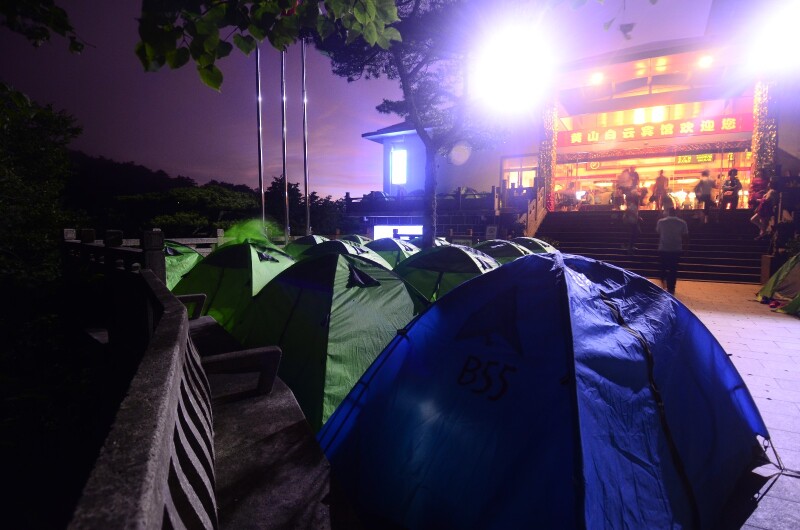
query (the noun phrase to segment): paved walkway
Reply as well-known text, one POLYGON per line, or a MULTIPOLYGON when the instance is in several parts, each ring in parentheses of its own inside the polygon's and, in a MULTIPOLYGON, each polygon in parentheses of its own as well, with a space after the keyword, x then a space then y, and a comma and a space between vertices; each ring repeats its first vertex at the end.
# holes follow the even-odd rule
MULTIPOLYGON (((679 280, 675 296, 694 312, 719 341, 730 356, 753 396, 770 433, 774 445, 785 466, 793 470, 800 470, 800 318, 771 311, 769 307, 756 301, 755 294, 760 286, 749 284, 731 284, 684 281, 679 280)), ((800 479, 784 475, 764 483, 755 511, 749 510, 741 527, 746 529, 793 530, 800 529, 800 479)), ((766 478, 775 475, 775 466, 765 466, 756 471, 766 478)), ((770 458, 774 461, 775 457, 770 451, 770 458)))

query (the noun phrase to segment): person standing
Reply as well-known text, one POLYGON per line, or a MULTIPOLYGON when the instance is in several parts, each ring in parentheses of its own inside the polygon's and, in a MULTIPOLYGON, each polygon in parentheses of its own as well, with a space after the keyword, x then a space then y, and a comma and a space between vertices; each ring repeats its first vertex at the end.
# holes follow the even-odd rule
POLYGON ((678 267, 684 244, 688 239, 688 227, 685 221, 677 217, 673 208, 666 208, 663 218, 657 222, 656 231, 659 235, 659 245, 658 249, 660 278, 663 287, 671 294, 675 294, 678 267))
POLYGON ((715 183, 713 179, 711 179, 709 170, 705 170, 701 173, 701 177, 694 189, 697 201, 703 205, 703 223, 708 223, 709 214, 712 203, 712 191, 715 187, 715 183))
POLYGON ((722 186, 722 192, 721 209, 726 211, 728 203, 730 205, 730 209, 734 210, 737 209, 739 200, 739 193, 742 188, 741 182, 738 178, 738 171, 735 167, 728 171, 728 177, 724 182, 722 186))
POLYGON ((629 196, 629 200, 627 203, 626 208, 622 215, 622 222, 629 230, 629 238, 627 246, 628 254, 633 254, 637 249, 635 245, 637 244, 639 234, 641 231, 640 227, 639 202, 637 199, 637 194, 633 191, 629 196))
POLYGON ((759 234, 754 238, 757 240, 763 239, 768 237, 768 230, 773 219, 778 202, 779 196, 777 189, 777 181, 773 179, 769 182, 767 191, 760 200, 750 221, 759 228, 759 234))

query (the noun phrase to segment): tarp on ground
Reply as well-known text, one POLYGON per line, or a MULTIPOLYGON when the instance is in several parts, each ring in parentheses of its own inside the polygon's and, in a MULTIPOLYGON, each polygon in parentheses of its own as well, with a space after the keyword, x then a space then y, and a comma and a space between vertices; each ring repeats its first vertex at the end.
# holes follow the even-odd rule
POLYGON ((339 254, 324 254, 300 261, 274 278, 255 298, 232 333, 246 348, 277 344, 283 351, 278 375, 292 390, 312 427, 316 430, 323 424, 371 363, 398 332, 428 305, 424 298, 394 273, 358 256, 339 254))
POLYGON ((168 289, 172 290, 184 275, 203 259, 203 256, 192 247, 170 240, 164 240, 164 248, 166 272, 166 284, 168 289))
POLYGON ((358 244, 348 240, 333 240, 331 241, 326 241, 310 247, 297 257, 300 260, 326 254, 343 254, 359 256, 391 271, 392 266, 377 253, 367 247, 358 244))
POLYGON ((492 239, 475 244, 474 248, 481 251, 497 260, 500 264, 504 264, 523 256, 534 253, 527 248, 511 241, 496 239, 492 239))
POLYGON ((332 466, 333 476, 367 528, 714 528, 737 479, 752 465, 754 453, 764 455, 756 436, 770 437, 751 396, 725 351, 694 314, 671 296, 642 277, 587 258, 557 254, 529 255, 465 283, 431 306, 383 351, 317 436, 332 466))
POLYGON ((382 257, 394 268, 399 263, 408 257, 420 251, 418 247, 409 242, 394 238, 386 237, 369 242, 365 246, 376 252, 382 257))
POLYGON ((292 241, 284 248, 285 252, 294 258, 298 258, 304 251, 313 246, 326 241, 330 240, 324 236, 314 235, 310 235, 308 236, 303 236, 292 241))
POLYGON ((524 247, 534 253, 552 253, 557 252, 557 249, 548 243, 540 239, 531 237, 515 237, 511 241, 524 247))
POLYGON ((176 294, 206 293, 207 299, 201 314, 211 316, 221 325, 230 332, 239 317, 255 295, 276 275, 294 263, 293 259, 287 254, 275 248, 248 241, 240 243, 227 244, 216 249, 181 279, 172 291, 176 294))
POLYGON ((424 249, 406 259, 395 267, 393 270, 413 286, 429 300, 434 301, 464 282, 479 275, 499 267, 499 263, 493 258, 478 250, 466 246, 449 244, 424 249))

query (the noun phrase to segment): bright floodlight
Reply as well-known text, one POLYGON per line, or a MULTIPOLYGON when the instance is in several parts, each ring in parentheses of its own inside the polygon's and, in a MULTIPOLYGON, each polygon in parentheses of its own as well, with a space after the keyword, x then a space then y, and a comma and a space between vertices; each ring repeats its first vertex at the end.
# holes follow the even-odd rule
POLYGON ((757 27, 748 58, 749 67, 755 72, 764 74, 797 73, 800 69, 800 56, 797 52, 797 39, 796 34, 798 21, 800 21, 800 0, 790 0, 782 2, 777 2, 757 27))
POLYGON ((555 61, 551 41, 546 39, 544 35, 532 26, 516 26, 498 30, 492 34, 475 56, 470 81, 470 91, 472 96, 494 111, 505 113, 517 113, 531 109, 540 102, 549 89, 553 76, 555 61))

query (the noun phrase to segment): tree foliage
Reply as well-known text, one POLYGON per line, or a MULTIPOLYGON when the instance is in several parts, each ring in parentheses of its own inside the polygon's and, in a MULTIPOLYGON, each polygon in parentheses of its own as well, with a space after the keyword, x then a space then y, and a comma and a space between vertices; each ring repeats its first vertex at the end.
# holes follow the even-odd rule
POLYGON ((42 106, 30 101, 26 96, 4 84, 0 84, 0 209, 3 213, 3 221, 0 226, 0 276, 7 280, 18 283, 32 283, 51 280, 57 275, 60 228, 67 219, 60 202, 65 177, 69 168, 67 144, 81 132, 72 117, 65 113, 53 110, 51 106, 42 106))
POLYGON ((396 25, 404 40, 393 43, 388 49, 367 47, 361 43, 347 43, 347 34, 341 26, 327 40, 317 39, 316 46, 331 57, 333 72, 352 81, 362 78, 385 77, 399 81, 403 96, 403 100, 385 100, 377 107, 380 112, 397 114, 409 122, 414 128, 425 147, 425 205, 423 245, 432 246, 436 228, 436 153, 443 154, 458 141, 468 141, 476 149, 488 143, 493 135, 485 123, 478 125, 479 118, 472 112, 467 100, 466 75, 467 45, 487 7, 487 3, 465 0, 398 0, 397 5, 399 21, 396 25))
POLYGON ((55 5, 54 0, 2 0, 0 4, 0 26, 5 26, 9 29, 24 36, 35 46, 40 46, 51 39, 51 31, 68 39, 70 52, 79 53, 84 49, 84 42, 79 38, 70 22, 66 11, 55 5))
POLYGON ((388 48, 391 42, 401 39, 399 33, 389 25, 397 21, 397 12, 393 0, 327 0, 321 1, 279 0, 144 0, 139 25, 140 42, 136 48, 136 53, 146 70, 155 71, 166 65, 175 70, 194 60, 202 82, 218 90, 223 82, 223 75, 216 62, 230 54, 235 46, 245 54, 251 53, 260 41, 267 39, 274 48, 284 50, 304 34, 313 33, 325 37, 333 31, 336 24, 346 33, 347 42, 353 42, 360 38, 369 46, 388 48))

